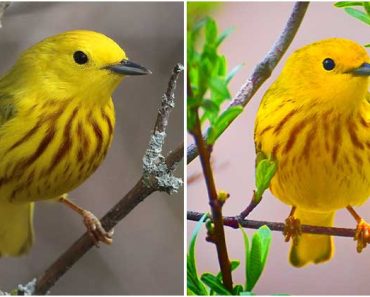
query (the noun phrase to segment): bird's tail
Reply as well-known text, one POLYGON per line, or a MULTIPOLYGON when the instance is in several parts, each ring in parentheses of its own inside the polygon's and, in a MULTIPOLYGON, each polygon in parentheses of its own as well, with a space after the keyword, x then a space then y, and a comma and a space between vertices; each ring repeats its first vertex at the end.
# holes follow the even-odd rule
MULTIPOLYGON (((293 266, 297 267, 301 267, 312 262, 316 264, 327 261, 332 258, 334 251, 334 244, 331 236, 310 234, 303 234, 298 238, 298 242, 295 246, 292 242, 290 253, 290 261, 293 266)), ((297 209, 294 215, 295 218, 300 219, 301 224, 321 226, 331 227, 333 225, 335 212, 326 213, 308 212, 304 210, 297 209)))
POLYGON ((1 203, 0 206, 0 256, 19 256, 27 252, 33 243, 33 215, 34 203, 19 204, 1 203))

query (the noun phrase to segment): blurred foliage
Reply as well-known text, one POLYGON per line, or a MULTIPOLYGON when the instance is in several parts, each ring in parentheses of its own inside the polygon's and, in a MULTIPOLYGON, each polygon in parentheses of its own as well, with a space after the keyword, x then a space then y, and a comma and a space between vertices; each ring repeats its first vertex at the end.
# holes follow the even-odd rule
MULTIPOLYGON (((270 230, 267 226, 263 226, 256 231, 253 235, 251 245, 249 242, 248 236, 242 228, 240 228, 243 236, 245 248, 245 266, 246 280, 244 286, 240 284, 236 284, 234 285, 232 294, 225 288, 222 282, 222 276, 220 271, 217 275, 210 273, 204 273, 199 277, 197 273, 195 253, 195 246, 196 240, 203 223, 208 224, 210 220, 208 215, 206 213, 198 222, 195 227, 192 235, 187 256, 187 291, 188 295, 254 295, 252 291, 261 275, 266 263, 269 251, 272 236, 270 230)), ((231 263, 231 270, 234 271, 240 266, 240 260, 233 260, 231 263)))
MULTIPOLYGON (((341 1, 343 2, 339 2, 335 3, 335 6, 339 8, 343 8, 347 14, 359 20, 368 25, 370 25, 370 2, 359 2, 345 1, 341 1), (352 7, 358 7, 361 9, 356 9, 352 7)), ((364 46, 366 47, 370 47, 370 43, 364 46)))
POLYGON ((229 72, 228 70, 226 57, 218 52, 219 47, 232 30, 229 29, 219 34, 216 22, 212 18, 207 17, 194 24, 187 32, 188 88, 187 109, 187 127, 190 133, 194 126, 196 119, 196 115, 200 110, 201 118, 201 123, 208 122, 209 126, 207 141, 209 145, 213 145, 218 136, 224 131, 232 120, 242 112, 243 108, 239 106, 232 107, 220 113, 221 106, 227 100, 232 99, 227 85, 242 66, 239 65, 229 72), (204 42, 199 46, 200 50, 197 49, 197 42, 202 31, 204 34, 204 42))
POLYGON ((222 2, 187 2, 187 26, 188 28, 192 28, 196 22, 197 22, 204 17, 209 15, 214 11, 221 6, 222 6, 222 2))

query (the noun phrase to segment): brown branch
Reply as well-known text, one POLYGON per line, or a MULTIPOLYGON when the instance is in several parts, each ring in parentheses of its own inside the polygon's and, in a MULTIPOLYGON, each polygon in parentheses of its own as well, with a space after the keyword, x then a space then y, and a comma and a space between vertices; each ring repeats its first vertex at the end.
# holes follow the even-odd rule
POLYGON ((208 240, 214 243, 216 247, 220 269, 224 286, 232 293, 233 285, 231 270, 231 267, 226 244, 222 211, 223 202, 218 197, 210 160, 211 156, 212 147, 206 144, 201 133, 201 125, 198 110, 196 110, 196 119, 194 127, 191 133, 192 133, 199 151, 202 168, 206 183, 209 198, 209 202, 212 214, 212 219, 214 223, 214 229, 209 234, 208 240))
MULTIPOLYGON (((241 219, 240 216, 225 216, 224 219, 224 225, 235 229, 239 228, 239 225, 245 228, 257 229, 264 225, 268 226, 271 230, 276 231, 284 231, 284 223, 264 221, 260 221, 245 219, 241 219)), ((302 233, 305 233, 338 236, 343 237, 354 237, 356 231, 355 229, 332 227, 327 227, 307 225, 301 225, 302 233)), ((192 211, 187 211, 187 220, 195 221, 199 221, 204 214, 205 213, 201 213, 192 211)))
MULTIPOLYGON (((144 174, 130 191, 102 218, 101 223, 106 230, 110 230, 116 225, 140 203, 152 193, 158 191, 165 191, 171 193, 175 191, 179 185, 179 179, 175 178, 172 173, 175 168, 175 164, 181 160, 180 153, 170 153, 166 159, 161 155, 165 134, 165 130, 167 125, 170 112, 174 106, 174 93, 178 76, 183 69, 182 64, 177 64, 174 69, 166 92, 162 99, 161 107, 160 107, 154 130, 146 153, 144 159, 144 174), (152 143, 159 138, 155 135, 159 133, 164 135, 160 136, 159 142, 152 143), (153 181, 157 181, 149 184, 146 179, 153 181), (176 182, 171 186, 169 182, 176 182)), ((91 249, 94 245, 89 235, 85 233, 68 249, 41 275, 37 279, 36 288, 34 294, 39 295, 46 294, 55 283, 87 252, 91 249)))
MULTIPOLYGON (((240 106, 245 107, 260 87, 270 76, 272 72, 288 48, 296 34, 299 28, 310 2, 296 2, 294 6, 291 14, 282 33, 265 57, 255 68, 252 74, 243 85, 231 102, 229 108, 233 106, 240 106)), ((187 162, 188 164, 198 156, 198 151, 196 146, 194 144, 187 146, 187 162)))

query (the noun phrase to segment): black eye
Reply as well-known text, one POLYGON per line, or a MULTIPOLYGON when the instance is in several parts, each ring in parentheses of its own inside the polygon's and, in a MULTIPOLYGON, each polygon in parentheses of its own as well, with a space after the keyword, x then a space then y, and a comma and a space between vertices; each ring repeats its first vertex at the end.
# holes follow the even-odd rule
POLYGON ((326 58, 323 62, 323 66, 325 70, 329 71, 334 69, 335 68, 335 64, 334 60, 333 60, 330 58, 326 58))
POLYGON ((74 61, 78 64, 84 64, 88 62, 88 58, 87 56, 84 52, 80 51, 76 51, 73 55, 74 61))

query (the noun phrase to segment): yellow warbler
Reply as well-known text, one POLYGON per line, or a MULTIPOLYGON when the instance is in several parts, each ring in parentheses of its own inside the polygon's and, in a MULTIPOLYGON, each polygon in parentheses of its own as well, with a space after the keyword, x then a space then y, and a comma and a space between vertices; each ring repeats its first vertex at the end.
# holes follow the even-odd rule
POLYGON ((370 194, 370 106, 367 100, 370 71, 370 59, 365 49, 356 43, 345 39, 333 38, 308 45, 294 52, 287 61, 280 75, 264 95, 256 118, 255 131, 256 150, 264 153, 277 161, 278 169, 270 184, 270 191, 285 203, 292 206, 292 210, 286 222, 286 240, 293 239, 290 255, 290 260, 293 265, 299 267, 311 262, 318 263, 328 260, 332 257, 334 248, 331 237, 323 235, 300 234, 300 223, 309 225, 332 226, 336 210, 347 207, 357 222, 357 230, 355 238, 358 242, 356 249, 360 252, 369 241, 369 225, 351 208, 365 202, 370 194))
POLYGON ((128 60, 125 53, 114 41, 102 34, 89 31, 69 31, 46 39, 34 45, 23 53, 12 68, 0 80, 0 255, 16 256, 26 252, 32 244, 33 232, 32 223, 33 201, 57 198, 81 214, 94 240, 111 243, 110 233, 103 230, 99 222, 92 214, 69 201, 64 194, 74 189, 93 173, 104 158, 111 143, 114 129, 115 117, 111 95, 122 79, 124 75, 138 75, 150 73, 147 69, 128 60))

